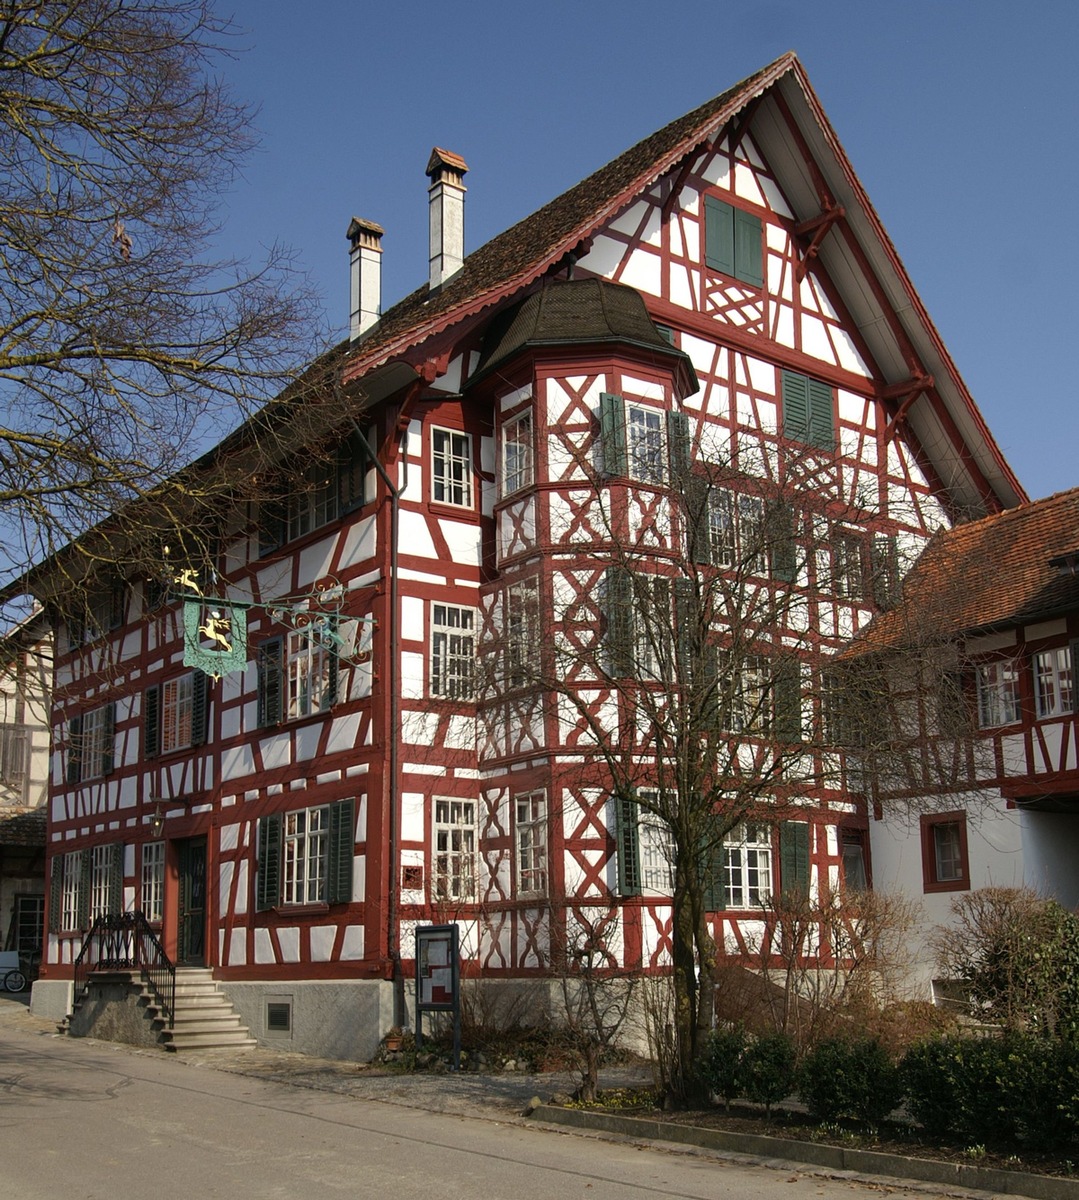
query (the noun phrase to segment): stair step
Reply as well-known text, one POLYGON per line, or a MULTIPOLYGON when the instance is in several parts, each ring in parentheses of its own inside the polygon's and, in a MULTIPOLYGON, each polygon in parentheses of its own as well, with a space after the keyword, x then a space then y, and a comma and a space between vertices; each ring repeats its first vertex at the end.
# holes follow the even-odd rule
POLYGON ((160 1037, 165 1049, 175 1051, 198 1049, 229 1048, 227 1049, 254 1048, 258 1043, 245 1031, 238 1031, 234 1033, 194 1033, 182 1034, 178 1037, 168 1035, 168 1031, 163 1031, 160 1037))
POLYGON ((167 1024, 167 1019, 160 1017, 156 1023, 162 1025, 162 1032, 173 1036, 191 1034, 230 1034, 238 1032, 245 1036, 249 1036, 248 1030, 243 1025, 238 1015, 232 1018, 223 1018, 218 1021, 207 1022, 175 1020, 170 1030, 167 1024))

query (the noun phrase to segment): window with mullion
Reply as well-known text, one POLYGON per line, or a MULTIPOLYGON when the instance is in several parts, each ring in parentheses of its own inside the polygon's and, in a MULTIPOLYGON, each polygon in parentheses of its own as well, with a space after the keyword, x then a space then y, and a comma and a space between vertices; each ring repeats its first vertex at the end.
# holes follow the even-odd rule
POLYGON ((61 874, 60 928, 64 930, 74 930, 80 928, 83 899, 83 873, 82 869, 83 851, 74 851, 63 855, 61 874))
POLYGON ((1068 714, 1073 711, 1073 668, 1071 648, 1067 645, 1039 652, 1034 658, 1035 693, 1037 717, 1041 718, 1068 714))
POLYGON ((515 798, 515 840, 517 853, 516 872, 517 892, 522 895, 545 895, 547 890, 547 819, 546 796, 542 790, 515 798))
MULTIPOLYGON (((673 895, 675 850, 673 833, 669 824, 654 812, 638 808, 638 838, 641 874, 641 888, 644 892, 665 895, 673 895)), ((654 789, 638 789, 638 798, 654 807, 659 804, 659 792, 654 789)))
POLYGON ((735 909, 762 908, 768 901, 772 892, 772 830, 765 824, 746 822, 730 832, 724 840, 724 856, 726 907, 735 909))
POLYGON ((525 412, 505 423, 502 429, 501 495, 507 496, 532 484, 534 471, 533 462, 532 412, 525 412))
POLYGON ((475 802, 470 800, 435 799, 433 899, 437 901, 475 899, 475 802))
POLYGON ((286 814, 284 822, 283 849, 283 864, 284 872, 282 902, 287 905, 316 903, 325 900, 328 819, 329 808, 324 806, 286 814))
POLYGON ((1010 658, 986 663, 979 663, 976 669, 976 683, 979 727, 989 728, 1014 723, 1020 719, 1020 705, 1019 672, 1017 663, 1010 658))
POLYGON ((338 479, 335 462, 313 464, 307 468, 289 496, 288 507, 288 534, 289 540, 301 537, 335 519, 338 514, 338 479))
POLYGON ((432 432, 432 498, 435 502, 468 508, 472 507, 472 462, 471 435, 449 430, 434 428, 432 432))
POLYGON ((658 410, 630 404, 626 408, 626 431, 629 474, 631 478, 648 483, 663 483, 665 478, 665 465, 663 427, 663 413, 658 410))
POLYGON ((114 851, 111 844, 94 846, 92 850, 90 893, 90 917, 91 923, 99 917, 107 916, 110 911, 110 885, 114 851))
POLYGON ((140 899, 141 909, 147 921, 153 923, 160 923, 163 918, 165 849, 164 841, 144 843, 141 853, 141 888, 140 899))
POLYGON ((288 719, 316 714, 329 708, 332 702, 332 653, 313 637, 302 631, 291 631, 287 638, 288 719))
POLYGON ((430 691, 433 696, 457 700, 471 699, 474 694, 474 668, 475 656, 474 635, 475 615, 474 610, 446 604, 433 604, 431 620, 431 658, 430 691))
POLYGON ((194 673, 165 682, 162 686, 161 705, 160 751, 165 753, 192 745, 192 730, 194 687, 194 673))

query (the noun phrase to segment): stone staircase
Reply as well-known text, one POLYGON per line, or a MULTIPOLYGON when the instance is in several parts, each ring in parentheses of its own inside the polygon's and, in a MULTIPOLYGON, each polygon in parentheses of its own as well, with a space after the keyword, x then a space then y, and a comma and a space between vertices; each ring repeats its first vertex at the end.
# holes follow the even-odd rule
POLYGON ((174 1023, 170 1029, 167 1016, 151 991, 144 992, 145 1007, 158 1033, 158 1041, 166 1050, 179 1051, 202 1049, 246 1049, 257 1045, 227 996, 218 987, 209 969, 177 968, 174 1023))

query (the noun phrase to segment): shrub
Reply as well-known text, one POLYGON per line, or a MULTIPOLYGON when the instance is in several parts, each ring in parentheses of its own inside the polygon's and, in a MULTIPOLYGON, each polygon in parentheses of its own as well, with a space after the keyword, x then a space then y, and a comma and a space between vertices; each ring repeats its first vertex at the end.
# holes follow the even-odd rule
POLYGON ((955 1126, 960 1053, 957 1038, 940 1038, 918 1044, 909 1048, 899 1065, 901 1086, 906 1099, 906 1107, 915 1120, 930 1133, 941 1134, 952 1131, 955 1126))
POLYGON ((827 1122, 846 1116, 872 1125, 883 1121, 899 1102, 901 1093, 898 1069, 876 1039, 831 1039, 818 1044, 803 1060, 798 1073, 798 1093, 812 1116, 827 1122))
POLYGON ((793 1090, 795 1074, 795 1054, 792 1039, 782 1032, 757 1037, 747 1045, 743 1058, 743 1073, 742 1086, 744 1094, 749 1100, 763 1104, 770 1115, 772 1105, 786 1098, 793 1090))
POLYGON ((707 1088, 710 1094, 722 1097, 728 1109, 732 1100, 743 1093, 744 1061, 747 1044, 746 1031, 740 1026, 715 1029, 711 1036, 700 1066, 701 1081, 707 1088))

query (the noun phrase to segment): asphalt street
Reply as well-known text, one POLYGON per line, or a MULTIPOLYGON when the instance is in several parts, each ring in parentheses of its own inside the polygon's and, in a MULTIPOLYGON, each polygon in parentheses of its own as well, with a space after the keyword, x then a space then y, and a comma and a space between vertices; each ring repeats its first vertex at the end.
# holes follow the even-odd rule
MULTIPOLYGON (((901 1191, 893 1185, 826 1176, 785 1166, 781 1169, 648 1145, 569 1134, 525 1123, 504 1105, 472 1114, 427 1111, 401 1092, 394 1077, 383 1078, 386 1099, 377 1098, 376 1081, 367 1079, 361 1095, 223 1069, 208 1062, 94 1041, 57 1037, 44 1023, 7 1008, 0 1019, 0 1198, 114 1200, 152 1195, 244 1198, 305 1197, 315 1194, 392 1197, 396 1200, 467 1197, 558 1200, 657 1197, 833 1200, 901 1191)), ((921 1197, 940 1194, 920 1188, 921 1197)))

